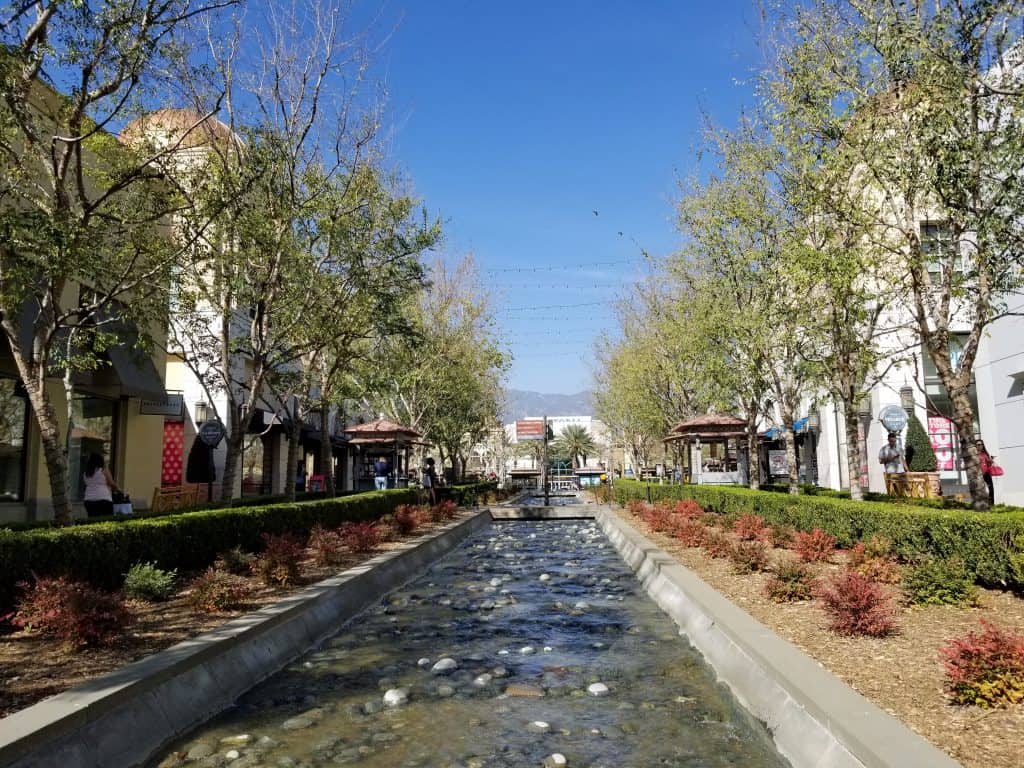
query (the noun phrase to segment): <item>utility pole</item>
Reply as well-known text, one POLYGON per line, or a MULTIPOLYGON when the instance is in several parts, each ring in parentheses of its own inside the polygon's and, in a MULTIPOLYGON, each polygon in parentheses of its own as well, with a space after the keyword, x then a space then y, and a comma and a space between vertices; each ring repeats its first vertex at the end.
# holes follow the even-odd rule
POLYGON ((546 414, 543 418, 543 447, 542 470, 542 479, 544 491, 544 506, 549 506, 549 492, 548 469, 548 426, 546 414))

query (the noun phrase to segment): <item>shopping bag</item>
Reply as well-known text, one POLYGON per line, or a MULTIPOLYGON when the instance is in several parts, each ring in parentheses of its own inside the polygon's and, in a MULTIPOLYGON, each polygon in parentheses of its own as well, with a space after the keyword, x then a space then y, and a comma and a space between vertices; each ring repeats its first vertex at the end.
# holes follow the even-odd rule
POLYGON ((117 492, 112 495, 113 501, 113 515, 129 515, 133 514, 133 506, 131 501, 129 495, 122 492, 117 492))
POLYGON ((993 464, 990 468, 989 474, 994 477, 1003 476, 1004 474, 1004 470, 1001 466, 993 464))

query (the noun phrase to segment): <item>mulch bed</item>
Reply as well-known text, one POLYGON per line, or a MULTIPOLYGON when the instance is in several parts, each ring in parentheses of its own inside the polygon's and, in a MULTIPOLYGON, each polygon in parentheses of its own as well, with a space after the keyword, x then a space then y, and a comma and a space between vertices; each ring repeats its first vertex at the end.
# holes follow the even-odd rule
MULTIPOLYGON (((702 579, 782 637, 793 643, 854 689, 969 768, 1020 768, 1024 763, 1024 706, 998 710, 950 704, 944 694, 944 671, 937 650, 951 640, 978 629, 981 618, 1024 634, 1024 600, 1008 592, 980 589, 978 607, 932 606, 900 606, 898 615, 899 633, 883 638, 840 636, 829 630, 826 614, 816 602, 777 604, 765 596, 763 588, 769 577, 765 573, 737 574, 727 559, 713 559, 699 549, 682 547, 677 540, 653 531, 644 521, 619 508, 616 512, 702 579)), ((815 566, 822 575, 841 570, 845 555, 838 553, 832 563, 815 566)), ((772 558, 783 556, 782 550, 775 550, 772 558)))

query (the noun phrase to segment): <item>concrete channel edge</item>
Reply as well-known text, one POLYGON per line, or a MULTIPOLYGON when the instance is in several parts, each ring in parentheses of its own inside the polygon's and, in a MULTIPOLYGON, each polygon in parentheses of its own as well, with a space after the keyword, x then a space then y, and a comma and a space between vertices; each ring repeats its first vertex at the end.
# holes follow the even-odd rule
POLYGON ((594 509, 596 519, 615 548, 639 578, 647 593, 675 622, 739 700, 756 717, 766 723, 780 752, 797 768, 957 768, 960 764, 825 670, 809 656, 755 620, 650 541, 607 507, 594 509))
POLYGON ((470 535, 491 523, 487 510, 452 523, 299 592, 279 602, 41 702, 0 720, 0 768, 133 768, 144 764, 170 743, 232 705, 245 692, 336 633, 342 625, 388 593, 406 583, 470 535))

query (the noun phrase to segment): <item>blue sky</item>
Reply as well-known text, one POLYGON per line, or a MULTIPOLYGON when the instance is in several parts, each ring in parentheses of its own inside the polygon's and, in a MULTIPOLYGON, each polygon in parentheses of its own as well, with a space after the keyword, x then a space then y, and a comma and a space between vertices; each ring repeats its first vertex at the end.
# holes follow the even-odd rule
POLYGON ((692 171, 702 109, 719 122, 732 123, 751 95, 745 82, 756 63, 758 17, 752 0, 720 0, 716 2, 497 2, 457 0, 391 0, 379 20, 382 27, 398 22, 393 34, 377 55, 376 67, 388 90, 389 161, 408 175, 428 209, 445 220, 445 252, 453 257, 470 251, 497 294, 499 328, 515 358, 508 380, 509 387, 568 394, 591 386, 592 339, 615 328, 612 301, 649 267, 645 251, 655 259, 677 248, 672 206, 678 179, 692 171))

